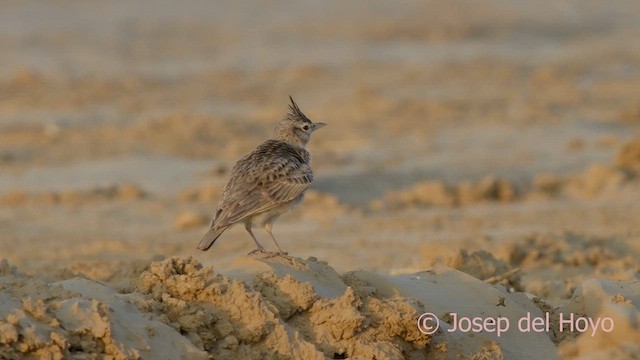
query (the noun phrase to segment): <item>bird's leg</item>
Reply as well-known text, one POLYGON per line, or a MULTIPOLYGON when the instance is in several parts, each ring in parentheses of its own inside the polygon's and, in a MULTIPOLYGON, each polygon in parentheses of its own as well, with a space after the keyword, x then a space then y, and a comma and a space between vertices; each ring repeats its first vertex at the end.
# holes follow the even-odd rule
POLYGON ((279 254, 285 255, 289 254, 288 253, 282 250, 279 245, 276 239, 272 233, 272 222, 269 221, 265 223, 264 226, 265 231, 269 234, 272 239, 278 250, 279 254))
POLYGON ((259 242, 255 236, 252 231, 252 226, 250 222, 246 222, 248 223, 245 223, 245 228, 247 231, 251 236, 255 242, 257 246, 257 250, 256 248, 247 255, 251 255, 257 252, 263 252, 267 251, 265 249, 259 242))

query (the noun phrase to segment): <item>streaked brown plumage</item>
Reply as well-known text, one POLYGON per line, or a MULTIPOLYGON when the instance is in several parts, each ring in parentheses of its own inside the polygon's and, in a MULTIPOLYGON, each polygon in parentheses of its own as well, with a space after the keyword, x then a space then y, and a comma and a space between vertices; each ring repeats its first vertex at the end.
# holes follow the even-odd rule
POLYGON ((247 230, 257 245, 257 251, 266 251, 252 232, 252 224, 262 225, 271 237, 280 253, 284 254, 271 231, 273 223, 281 214, 298 204, 302 199, 306 190, 312 183, 313 177, 310 154, 305 148, 313 132, 326 124, 309 120, 300 110, 292 98, 289 113, 275 126, 273 138, 264 142, 253 151, 238 161, 232 169, 230 179, 224 188, 222 198, 214 215, 210 229, 200 241, 197 248, 204 251, 208 250, 223 232, 238 223, 244 223, 247 230))

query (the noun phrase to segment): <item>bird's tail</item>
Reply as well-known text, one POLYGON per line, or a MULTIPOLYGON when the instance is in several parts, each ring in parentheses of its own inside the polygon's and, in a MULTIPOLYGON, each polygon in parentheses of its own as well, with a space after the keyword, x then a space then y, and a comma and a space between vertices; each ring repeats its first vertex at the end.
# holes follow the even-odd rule
POLYGON ((197 246, 198 249, 204 251, 208 250, 227 228, 228 227, 222 227, 220 228, 216 227, 212 227, 201 239, 197 246))

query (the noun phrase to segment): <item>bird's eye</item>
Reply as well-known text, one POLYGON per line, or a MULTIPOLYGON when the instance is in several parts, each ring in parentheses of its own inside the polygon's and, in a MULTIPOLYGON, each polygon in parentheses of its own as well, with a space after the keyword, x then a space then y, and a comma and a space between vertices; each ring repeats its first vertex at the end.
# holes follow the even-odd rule
POLYGON ((306 131, 307 130, 309 129, 309 126, 307 125, 305 125, 301 128, 306 131))

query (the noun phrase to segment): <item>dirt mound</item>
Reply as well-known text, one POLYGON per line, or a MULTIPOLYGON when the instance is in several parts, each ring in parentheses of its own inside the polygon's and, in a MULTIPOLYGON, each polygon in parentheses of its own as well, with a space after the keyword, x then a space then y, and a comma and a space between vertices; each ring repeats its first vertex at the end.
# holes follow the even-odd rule
POLYGON ((96 282, 80 278, 75 278, 55 283, 50 283, 20 273, 3 261, 0 266, 0 359, 80 359, 99 357, 118 359, 139 359, 143 358, 166 359, 207 359, 206 354, 168 326, 156 320, 151 320, 132 304, 126 295, 118 294, 115 290, 96 282))
POLYGON ((361 271, 339 275, 326 263, 313 258, 305 260, 264 254, 240 259, 225 276, 191 258, 172 258, 153 263, 132 281, 136 284, 120 293, 101 283, 77 277, 53 283, 19 273, 4 261, 0 265, 0 357, 10 359, 32 358, 45 359, 108 357, 116 359, 197 359, 211 357, 218 359, 295 359, 358 358, 405 359, 509 358, 533 359, 538 353, 552 358, 556 350, 550 334, 533 334, 524 338, 514 331, 502 334, 475 333, 473 337, 464 332, 446 331, 456 327, 452 322, 453 311, 465 316, 481 314, 515 320, 530 312, 540 314, 539 305, 520 294, 511 294, 503 288, 476 279, 456 270, 445 268, 413 275, 387 276, 361 271), (418 320, 423 313, 431 313, 438 317, 441 330, 430 336, 420 330, 418 320))
POLYGON ((385 301, 364 299, 342 283, 337 273, 324 264, 312 261, 286 260, 292 262, 298 276, 315 276, 328 272, 334 282, 329 286, 340 288, 345 292, 333 291, 326 297, 320 296, 311 283, 302 281, 291 275, 280 276, 277 271, 257 274, 250 285, 240 280, 234 280, 217 273, 210 267, 204 267, 194 259, 173 258, 162 262, 152 264, 150 270, 142 274, 138 290, 150 296, 142 304, 143 309, 157 315, 200 348, 221 359, 250 358, 288 358, 321 359, 341 356, 371 358, 403 358, 403 354, 424 348, 430 338, 418 332, 415 324, 419 310, 402 300, 385 301))
POLYGON ((142 188, 137 185, 128 183, 114 185, 103 187, 97 187, 85 190, 49 191, 34 193, 30 193, 21 189, 17 189, 11 190, 4 194, 0 195, 0 205, 9 206, 15 206, 33 204, 41 204, 56 205, 60 204, 67 205, 78 205, 93 202, 123 200, 137 200, 142 199, 148 195, 142 188))
MULTIPOLYGON (((636 359, 640 351, 640 288, 637 281, 618 282, 595 279, 591 279, 580 284, 569 303, 558 310, 559 313, 568 314, 580 314, 581 318, 593 318, 592 323, 601 322, 601 326, 593 326, 586 331, 577 331, 579 335, 575 341, 567 341, 562 344, 559 350, 560 355, 565 359, 582 359, 587 358, 610 359, 636 359)), ((581 322, 575 321, 576 330, 581 322)))
POLYGON ((618 191, 631 180, 634 179, 634 174, 624 169, 613 166, 594 164, 587 169, 582 173, 577 174, 565 180, 563 184, 563 193, 571 197, 583 198, 584 197, 594 197, 609 192, 618 191))
POLYGON ((637 185, 637 181, 640 168, 640 137, 625 144, 616 154, 612 164, 592 164, 582 172, 566 177, 562 177, 551 174, 541 174, 535 177, 532 182, 532 189, 527 196, 532 199, 541 195, 547 197, 564 196, 576 198, 592 198, 600 195, 617 191, 632 183, 637 185))
POLYGON ((467 181, 454 185, 448 185, 441 181, 427 181, 419 183, 409 188, 390 192, 386 194, 382 200, 378 200, 371 203, 370 207, 376 210, 384 208, 395 209, 401 208, 429 206, 460 206, 475 203, 493 201, 506 202, 516 200, 517 193, 513 184, 507 180, 492 176, 488 176, 475 183, 467 181))
POLYGON ((477 182, 465 181, 455 184, 448 184, 439 180, 432 180, 420 182, 408 188, 387 192, 382 199, 373 200, 370 204, 370 208, 374 210, 411 208, 432 206, 437 207, 448 207, 461 206, 484 202, 510 202, 518 200, 533 200, 543 198, 553 198, 561 196, 571 198, 593 198, 604 194, 617 192, 630 184, 637 185, 640 172, 640 138, 636 138, 624 145, 617 153, 612 164, 591 164, 583 171, 567 176, 561 176, 549 173, 541 173, 533 177, 529 183, 518 186, 511 181, 490 174, 477 182))

